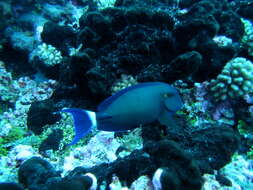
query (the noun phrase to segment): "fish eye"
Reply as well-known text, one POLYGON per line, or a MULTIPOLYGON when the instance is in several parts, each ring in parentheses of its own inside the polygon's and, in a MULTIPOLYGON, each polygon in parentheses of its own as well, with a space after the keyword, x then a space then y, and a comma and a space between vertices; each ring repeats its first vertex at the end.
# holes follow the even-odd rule
POLYGON ((165 98, 169 98, 173 96, 173 93, 164 93, 163 96, 165 98))

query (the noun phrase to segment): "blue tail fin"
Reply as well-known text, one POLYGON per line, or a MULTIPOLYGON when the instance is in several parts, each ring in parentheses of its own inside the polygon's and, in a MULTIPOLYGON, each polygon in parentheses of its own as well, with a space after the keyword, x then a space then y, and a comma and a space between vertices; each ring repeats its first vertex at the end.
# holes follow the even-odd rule
POLYGON ((76 143, 83 137, 89 133, 92 128, 96 126, 96 119, 95 112, 90 111, 76 108, 69 108, 61 110, 61 112, 66 112, 71 114, 74 120, 75 134, 75 136, 73 140, 69 145, 72 145, 76 143))

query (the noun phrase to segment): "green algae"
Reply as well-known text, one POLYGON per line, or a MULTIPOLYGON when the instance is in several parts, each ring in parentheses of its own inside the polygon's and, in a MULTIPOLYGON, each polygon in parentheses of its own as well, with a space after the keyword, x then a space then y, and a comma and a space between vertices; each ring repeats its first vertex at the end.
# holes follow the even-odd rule
POLYGON ((245 121, 241 120, 239 120, 238 123, 237 127, 240 134, 242 135, 246 135, 250 133, 253 133, 253 131, 252 127, 249 126, 245 121))
POLYGON ((5 136, 1 138, 0 139, 0 156, 6 156, 8 153, 8 146, 6 146, 10 143, 12 143, 18 140, 23 138, 25 134, 25 132, 22 128, 18 127, 12 127, 7 136, 5 136))

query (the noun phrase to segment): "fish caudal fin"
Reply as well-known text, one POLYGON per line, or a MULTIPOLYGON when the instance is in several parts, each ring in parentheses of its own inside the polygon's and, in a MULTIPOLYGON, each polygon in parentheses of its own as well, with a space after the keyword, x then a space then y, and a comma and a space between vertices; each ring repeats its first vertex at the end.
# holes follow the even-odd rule
POLYGON ((90 111, 82 109, 76 108, 67 108, 60 111, 63 112, 69 113, 72 115, 74 122, 75 136, 71 143, 68 145, 72 145, 75 144, 82 138, 90 132, 93 127, 96 127, 96 116, 95 112, 90 111))

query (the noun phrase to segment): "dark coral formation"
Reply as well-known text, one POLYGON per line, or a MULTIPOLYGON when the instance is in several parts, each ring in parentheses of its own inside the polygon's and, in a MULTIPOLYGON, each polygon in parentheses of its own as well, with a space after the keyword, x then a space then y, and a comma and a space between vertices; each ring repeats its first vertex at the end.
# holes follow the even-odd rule
POLYGON ((55 170, 51 165, 51 164, 41 158, 37 157, 34 157, 24 162, 20 167, 18 173, 18 178, 20 183, 26 188, 36 190, 46 190, 47 188, 45 185, 50 178, 59 177, 60 173, 55 171, 55 170))
POLYGON ((76 177, 60 179, 58 181, 56 180, 52 181, 48 187, 48 190, 86 190, 90 188, 92 184, 92 179, 90 177, 86 176, 76 176, 76 177))
POLYGON ((43 153, 44 152, 47 150, 58 150, 59 148, 60 143, 63 138, 63 131, 60 129, 53 129, 53 130, 44 141, 40 144, 39 151, 43 153))
POLYGON ((0 190, 25 190, 21 187, 23 186, 18 185, 20 184, 12 183, 0 183, 0 190))
POLYGON ((28 115, 27 122, 29 129, 38 135, 42 133, 43 131, 43 126, 45 126, 47 124, 52 124, 56 122, 56 121, 60 119, 59 115, 54 114, 54 106, 53 102, 49 100, 44 100, 46 101, 43 101, 33 104, 29 110, 28 115))
POLYGON ((231 129, 226 127, 213 127, 211 128, 195 131, 188 135, 182 134, 184 133, 178 134, 169 134, 169 138, 179 143, 184 150, 191 153, 197 162, 202 173, 213 173, 213 170, 218 170, 224 166, 231 161, 231 158, 235 151, 238 149, 240 140, 239 134, 238 134, 231 129), (179 139, 183 137, 183 140, 179 139))

